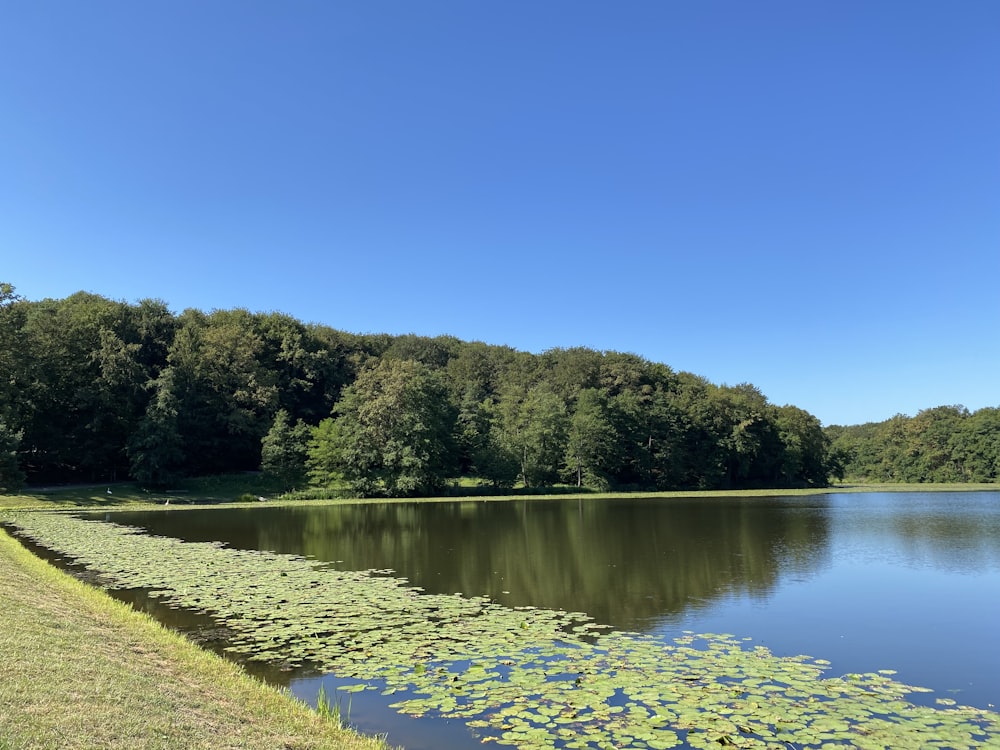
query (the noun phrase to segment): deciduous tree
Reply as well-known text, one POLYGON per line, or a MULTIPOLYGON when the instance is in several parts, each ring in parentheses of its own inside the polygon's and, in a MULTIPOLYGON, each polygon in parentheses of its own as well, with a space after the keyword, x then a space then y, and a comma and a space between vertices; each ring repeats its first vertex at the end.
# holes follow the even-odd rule
POLYGON ((439 490, 456 466, 453 442, 455 411, 447 398, 447 391, 439 377, 426 366, 414 361, 388 358, 361 372, 334 407, 332 421, 325 420, 314 433, 308 452, 313 482, 328 477, 343 477, 359 494, 424 495, 439 490))
POLYGON ((617 434, 610 418, 606 399, 601 391, 595 388, 587 388, 578 393, 573 414, 569 421, 565 458, 566 472, 571 480, 579 487, 586 486, 598 489, 607 489, 610 485, 610 477, 615 468, 617 434))
POLYGON ((261 470, 266 474, 274 477, 281 481, 287 491, 305 478, 308 443, 312 434, 310 428, 300 420, 293 424, 286 410, 279 410, 269 431, 262 439, 261 460, 261 470))

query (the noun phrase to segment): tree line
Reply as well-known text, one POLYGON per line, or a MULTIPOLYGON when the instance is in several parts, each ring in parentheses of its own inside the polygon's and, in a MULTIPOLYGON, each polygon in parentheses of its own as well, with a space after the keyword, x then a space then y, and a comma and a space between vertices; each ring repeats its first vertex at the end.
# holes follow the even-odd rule
POLYGON ((849 426, 831 426, 825 430, 831 441, 831 448, 848 478, 870 482, 996 482, 1000 476, 1000 409, 990 407, 971 412, 962 406, 940 406, 923 410, 913 417, 899 414, 883 422, 849 426))
POLYGON ((825 486, 829 477, 842 475, 845 451, 832 449, 834 435, 802 408, 772 405, 753 385, 723 386, 632 354, 570 347, 537 354, 446 336, 354 334, 300 321, 281 313, 253 313, 243 309, 171 312, 162 301, 146 299, 133 304, 80 292, 63 299, 25 300, 8 284, 0 284, 0 487, 11 489, 23 483, 134 480, 148 486, 165 486, 182 477, 264 469, 291 486, 339 484, 360 495, 426 495, 440 491, 460 476, 494 488, 550 486, 561 483, 597 489, 656 489, 825 486))

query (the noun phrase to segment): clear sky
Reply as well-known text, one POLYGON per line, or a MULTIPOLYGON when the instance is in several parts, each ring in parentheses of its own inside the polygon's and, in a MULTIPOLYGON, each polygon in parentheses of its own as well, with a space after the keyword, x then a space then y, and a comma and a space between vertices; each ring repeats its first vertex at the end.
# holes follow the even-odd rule
POLYGON ((942 404, 1000 406, 1000 3, 995 0, 759 0, 605 0, 151 0, 0 2, 0 277, 28 299, 61 298, 81 289, 119 300, 162 299, 176 313, 186 308, 276 311, 350 332, 445 334, 533 351, 574 346, 629 351, 722 384, 753 383, 775 404, 795 403, 831 425, 876 421, 942 404))

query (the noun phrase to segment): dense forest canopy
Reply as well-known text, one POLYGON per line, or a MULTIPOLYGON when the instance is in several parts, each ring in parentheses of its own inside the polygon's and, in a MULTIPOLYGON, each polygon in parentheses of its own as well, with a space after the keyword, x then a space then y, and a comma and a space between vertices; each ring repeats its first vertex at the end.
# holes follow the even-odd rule
POLYGON ((1000 408, 984 408, 971 413, 962 406, 940 406, 923 410, 913 417, 897 415, 885 421, 854 426, 832 426, 825 429, 832 442, 832 451, 839 457, 850 477, 875 482, 995 482, 1000 476, 1000 408))
POLYGON ((461 475, 496 488, 550 486, 557 483, 604 489, 650 489, 817 486, 843 474, 890 481, 994 481, 1000 468, 1000 416, 995 408, 973 413, 947 406, 875 425, 823 428, 815 417, 796 406, 773 406, 753 385, 722 386, 632 354, 573 348, 530 354, 502 346, 438 337, 351 334, 276 313, 252 313, 241 309, 172 313, 162 301, 119 302, 82 291, 60 300, 27 301, 9 284, 0 284, 0 488, 13 489, 25 482, 102 481, 130 478, 151 486, 163 486, 181 477, 264 468, 290 486, 339 484, 363 495, 423 495, 439 491, 461 475))

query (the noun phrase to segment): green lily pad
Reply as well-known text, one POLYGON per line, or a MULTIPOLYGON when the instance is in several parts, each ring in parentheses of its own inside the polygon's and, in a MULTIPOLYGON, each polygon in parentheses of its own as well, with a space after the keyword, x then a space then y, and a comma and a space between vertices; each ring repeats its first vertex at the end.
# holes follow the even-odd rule
POLYGON ((793 747, 963 748, 1000 747, 1000 715, 940 698, 936 708, 907 702, 907 695, 927 690, 893 681, 889 668, 876 673, 825 676, 830 662, 806 656, 781 657, 730 634, 684 634, 673 641, 635 633, 608 631, 585 615, 526 607, 508 608, 482 597, 427 594, 387 571, 345 571, 298 556, 229 549, 217 543, 194 543, 143 534, 137 529, 49 512, 22 512, 11 515, 21 534, 102 574, 109 587, 151 589, 170 605, 206 611, 233 633, 228 652, 288 664, 311 663, 328 672, 358 680, 346 692, 374 689, 403 698, 392 705, 404 714, 453 717, 494 733, 486 739, 520 747, 704 747, 781 748, 793 747))

